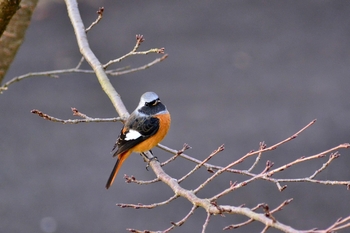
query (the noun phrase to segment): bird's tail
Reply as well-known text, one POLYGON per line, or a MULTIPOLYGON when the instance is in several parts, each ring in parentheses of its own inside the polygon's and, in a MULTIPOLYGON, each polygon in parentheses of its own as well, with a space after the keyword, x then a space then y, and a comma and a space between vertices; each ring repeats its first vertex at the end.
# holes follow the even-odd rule
POLYGON ((112 171, 106 184, 106 189, 108 189, 113 183, 115 179, 117 174, 123 163, 129 156, 132 153, 129 151, 127 151, 123 153, 118 155, 118 157, 114 167, 112 171))

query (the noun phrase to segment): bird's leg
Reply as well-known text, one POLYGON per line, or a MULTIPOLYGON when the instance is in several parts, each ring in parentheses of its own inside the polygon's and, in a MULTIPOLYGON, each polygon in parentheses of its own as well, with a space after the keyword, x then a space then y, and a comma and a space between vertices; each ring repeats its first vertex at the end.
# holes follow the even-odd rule
POLYGON ((152 157, 150 158, 143 152, 140 154, 144 159, 145 162, 147 162, 146 169, 148 172, 148 168, 149 166, 151 161, 154 160, 155 160, 159 162, 158 158, 155 156, 153 156, 153 154, 152 150, 149 150, 149 151, 152 155, 152 157))

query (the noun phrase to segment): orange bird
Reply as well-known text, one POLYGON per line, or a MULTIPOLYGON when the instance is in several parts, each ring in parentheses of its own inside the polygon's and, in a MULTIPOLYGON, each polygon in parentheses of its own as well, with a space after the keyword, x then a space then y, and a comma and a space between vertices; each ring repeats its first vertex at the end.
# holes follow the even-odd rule
POLYGON ((140 153, 145 152, 150 150, 163 140, 167 133, 170 127, 171 119, 170 115, 165 105, 162 104, 157 94, 153 92, 146 92, 141 96, 139 104, 137 107, 132 113, 125 123, 117 140, 117 141, 112 150, 113 151, 117 148, 116 152, 114 153, 113 157, 118 157, 115 165, 106 184, 107 190, 112 184, 117 174, 123 163, 129 156, 133 152, 140 153))

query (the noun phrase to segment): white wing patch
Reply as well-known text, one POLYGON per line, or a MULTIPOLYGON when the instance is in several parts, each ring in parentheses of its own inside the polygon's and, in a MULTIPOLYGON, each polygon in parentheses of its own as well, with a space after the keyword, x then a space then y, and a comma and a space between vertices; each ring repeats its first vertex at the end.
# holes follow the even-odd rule
POLYGON ((126 136, 125 139, 126 141, 133 140, 134 140, 142 136, 138 131, 130 129, 129 132, 127 132, 125 136, 126 136))

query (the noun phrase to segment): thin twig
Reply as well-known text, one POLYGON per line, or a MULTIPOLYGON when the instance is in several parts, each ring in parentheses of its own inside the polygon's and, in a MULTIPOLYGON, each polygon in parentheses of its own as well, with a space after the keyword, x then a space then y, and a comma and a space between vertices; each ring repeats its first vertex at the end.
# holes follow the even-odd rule
POLYGON ((117 76, 131 73, 135 72, 149 68, 154 65, 163 61, 168 57, 168 54, 165 54, 165 55, 159 58, 158 58, 151 62, 145 65, 139 67, 126 70, 122 71, 113 72, 109 72, 107 73, 113 76, 117 76))
MULTIPOLYGON (((350 144, 342 144, 338 146, 316 155, 311 156, 296 160, 286 165, 284 165, 269 172, 263 172, 259 174, 254 175, 249 179, 239 183, 235 183, 234 185, 230 185, 230 187, 224 190, 211 198, 210 199, 211 201, 215 201, 228 193, 245 186, 254 181, 262 178, 273 182, 278 185, 280 191, 285 190, 286 186, 281 187, 279 183, 288 181, 289 182, 309 182, 330 185, 344 185, 348 187, 350 186, 350 181, 324 181, 316 180, 308 178, 294 179, 276 179, 270 178, 273 174, 291 167, 292 165, 312 159, 320 158, 323 153, 328 153, 333 150, 337 150, 340 148, 349 148, 350 144)), ((202 183, 198 188, 192 192, 196 193, 204 187, 202 183)), ((269 166, 271 165, 266 165, 269 166)))
POLYGON ((274 209, 271 211, 270 212, 271 214, 282 210, 284 207, 293 201, 293 198, 289 198, 291 199, 286 200, 274 209))
POLYGON ((147 181, 135 180, 137 179, 133 176, 124 175, 124 179, 127 180, 124 182, 129 183, 133 183, 141 185, 145 185, 155 183, 160 181, 160 179, 158 178, 156 178, 152 180, 147 181))
POLYGON ((266 225, 262 231, 260 232, 263 233, 267 232, 267 230, 271 227, 267 225, 266 225))
POLYGON ((313 179, 317 176, 315 175, 317 175, 329 166, 329 165, 332 161, 340 156, 341 155, 337 152, 333 152, 335 153, 331 153, 331 155, 329 157, 328 161, 322 165, 322 167, 314 172, 314 174, 313 174, 308 178, 313 179))
MULTIPOLYGON (((245 157, 249 157, 249 156, 276 149, 279 146, 291 140, 296 138, 299 134, 312 125, 316 122, 316 118, 296 133, 286 139, 271 146, 262 150, 254 151, 252 151, 245 155, 245 157)), ((235 173, 241 173, 241 170, 231 169, 233 170, 227 169, 226 169, 223 167, 210 164, 207 163, 203 165, 209 168, 212 168, 220 170, 224 169, 235 173)), ((190 161, 194 162, 198 164, 202 162, 203 161, 194 158, 185 154, 181 154, 180 156, 190 161)), ((158 147, 173 154, 176 154, 177 151, 166 146, 161 144, 158 144, 158 147)), ((249 173, 248 171, 247 175, 249 173)))
POLYGON ((315 159, 324 157, 326 154, 330 153, 335 150, 337 150, 341 148, 349 148, 350 146, 350 144, 348 143, 343 143, 345 144, 341 144, 336 147, 330 149, 322 152, 318 154, 306 157, 302 157, 291 162, 266 173, 266 176, 272 176, 276 173, 284 170, 291 167, 292 166, 302 162, 315 159))
POLYGON ((207 213, 207 216, 202 228, 202 233, 205 233, 206 231, 206 229, 209 223, 211 215, 210 213, 207 213))
POLYGON ((75 69, 79 69, 84 61, 85 61, 85 58, 82 56, 79 62, 75 68, 75 69))
POLYGON ((305 233, 326 233, 337 232, 337 231, 342 229, 349 228, 350 226, 350 216, 349 216, 345 218, 340 218, 336 220, 334 224, 331 225, 331 226, 324 230, 311 229, 311 230, 300 231, 300 232, 305 233))
POLYGON ((344 218, 339 218, 331 227, 326 230, 329 231, 336 231, 350 227, 350 216, 347 217, 343 219, 344 218))
POLYGON ((146 51, 141 51, 137 52, 137 50, 142 42, 144 42, 145 39, 144 39, 143 35, 136 35, 136 43, 133 49, 128 53, 124 55, 119 58, 112 60, 103 65, 104 70, 105 69, 112 64, 117 63, 118 63, 128 57, 135 55, 146 55, 150 53, 164 53, 164 48, 158 48, 150 49, 146 51))
MULTIPOLYGON (((94 74, 95 72, 94 70, 90 70, 82 69, 79 68, 85 59, 83 56, 75 68, 71 68, 67 69, 57 70, 38 72, 33 72, 18 76, 15 77, 10 80, 0 87, 0 95, 3 91, 7 90, 10 85, 28 78, 39 77, 47 76, 48 77, 55 78, 59 78, 59 75, 63 74, 76 73, 94 74)), ((146 69, 142 67, 135 68, 131 70, 129 66, 125 67, 123 67, 111 70, 106 71, 106 74, 110 74, 116 76, 120 75, 134 72, 139 70, 146 69)), ((149 67, 160 62, 158 57, 158 59, 157 59, 150 63, 145 65, 149 67)))
POLYGON ((91 30, 91 28, 95 26, 95 25, 99 23, 103 16, 104 8, 105 7, 100 7, 98 11, 96 12, 98 15, 97 19, 87 28, 85 30, 86 33, 91 30))
POLYGON ((259 146, 259 150, 260 152, 256 158, 255 162, 253 164, 248 170, 248 172, 251 172, 255 167, 257 165, 261 158, 262 153, 261 149, 262 150, 266 148, 266 144, 264 142, 260 142, 259 146))
POLYGON ((267 204, 264 203, 259 203, 258 205, 250 209, 254 211, 260 208, 261 208, 267 204))
POLYGON ((203 164, 210 160, 210 159, 219 153, 224 150, 224 145, 219 146, 216 150, 215 150, 205 159, 199 164, 197 165, 189 172, 184 176, 178 180, 178 183, 180 183, 196 171, 202 166, 203 166, 203 164))
POLYGON ((38 116, 44 118, 42 119, 48 120, 53 122, 57 122, 65 124, 76 124, 81 123, 100 122, 114 122, 121 121, 121 119, 120 117, 112 118, 93 118, 89 117, 81 119, 69 119, 65 120, 54 117, 51 116, 40 111, 36 109, 34 109, 30 111, 34 114, 37 114, 38 116))
POLYGON ((270 151, 275 149, 279 146, 285 143, 294 139, 302 132, 316 122, 316 120, 313 120, 308 124, 296 133, 290 137, 274 145, 261 150, 255 151, 250 152, 245 155, 239 159, 231 163, 230 164, 214 173, 214 174, 198 187, 195 191, 197 191, 201 189, 207 185, 210 182, 228 169, 235 165, 236 165, 242 162, 247 158, 253 155, 258 154, 262 152, 270 151))
MULTIPOLYGON (((232 224, 223 228, 223 230, 227 230, 236 229, 247 225, 255 221, 256 220, 251 218, 241 223, 237 224, 232 224)), ((282 210, 283 207, 290 203, 293 199, 292 198, 287 200, 286 200, 273 210, 268 212, 270 213, 269 214, 275 213, 276 212, 282 210)), ((251 208, 252 211, 254 211, 260 208, 263 208, 266 216, 266 207, 268 206, 264 203, 260 203, 255 207, 251 208)), ((265 225, 266 230, 267 229, 271 226, 268 225, 265 225)), ((267 216, 268 217, 271 219, 271 216, 267 216)), ((275 220, 276 222, 276 219, 275 220)))
POLYGON ((185 143, 183 146, 183 148, 181 150, 177 151, 177 153, 166 161, 162 163, 161 162, 161 166, 164 166, 169 163, 173 161, 180 155, 184 153, 184 151, 189 150, 187 149, 191 149, 191 147, 187 144, 185 143))
MULTIPOLYGON (((285 179, 277 179, 266 176, 259 176, 261 177, 257 177, 257 178, 266 180, 275 183, 280 191, 282 191, 287 187, 286 185, 282 186, 281 186, 280 182, 306 182, 317 183, 327 185, 344 185, 350 188, 350 181, 330 181, 314 180, 307 178, 285 179)), ((226 169, 227 172, 244 175, 252 177, 256 177, 258 175, 247 171, 234 169, 230 168, 231 169, 226 169)), ((217 170, 221 170, 225 168, 224 167, 215 165, 208 163, 206 163, 202 165, 206 167, 207 167, 208 171, 213 169, 217 170)), ((183 153, 184 154, 178 155, 181 157, 187 159, 187 160, 195 163, 200 164, 202 161, 194 158, 188 155, 183 153)), ((330 152, 340 149, 346 149, 350 147, 350 143, 345 143, 331 149, 327 151, 330 152)), ((164 150, 173 154, 176 154, 177 150, 172 149, 164 145, 158 143, 158 147, 164 150)))
MULTIPOLYGON (((57 74, 61 74, 78 72, 76 68, 73 69, 57 70, 53 71, 35 72, 29 73, 19 76, 13 78, 0 87, 0 93, 2 93, 2 91, 7 90, 10 85, 16 82, 18 82, 24 79, 32 77, 46 76, 54 78, 58 78, 57 74)), ((92 73, 94 72, 90 71, 88 71, 92 73)), ((83 71, 80 72, 84 73, 83 71)))
POLYGON ((237 224, 232 224, 223 228, 223 230, 227 230, 236 229, 243 226, 247 225, 255 221, 254 219, 249 219, 244 222, 237 224))
MULTIPOLYGON (((239 183, 235 182, 231 184, 230 184, 229 188, 226 189, 220 192, 214 196, 209 199, 211 201, 215 201, 220 198, 235 190, 245 186, 254 181, 261 178, 262 174, 257 174, 257 175, 252 177, 249 179, 239 183)), ((198 192, 205 186, 200 185, 200 186, 192 192, 196 193, 198 192)))
POLYGON ((169 203, 179 197, 176 194, 174 195, 168 199, 162 202, 155 203, 153 204, 145 205, 138 203, 140 204, 131 204, 117 203, 116 205, 122 208, 127 208, 142 209, 150 209, 164 205, 169 204, 169 203))
MULTIPOLYGON (((78 73, 93 74, 96 72, 93 70, 80 69, 80 67, 85 59, 83 56, 75 68, 48 71, 38 72, 33 72, 18 76, 15 77, 10 80, 1 86, 0 87, 0 95, 3 91, 7 90, 10 85, 28 78, 38 77, 42 77, 44 76, 54 78, 59 78, 59 75, 63 74, 78 73)), ((146 69, 156 64, 161 62, 167 58, 169 56, 166 54, 160 58, 158 58, 147 64, 139 67, 134 68, 130 68, 129 66, 119 68, 105 71, 105 73, 113 76, 117 76, 131 73, 146 69)))
MULTIPOLYGON (((266 180, 275 183, 280 191, 282 191, 287 187, 286 185, 282 186, 281 187, 280 182, 307 182, 323 184, 328 185, 343 185, 350 186, 350 181, 328 181, 316 180, 312 180, 308 178, 283 179, 277 179, 265 176, 260 176, 262 177, 257 177, 257 178, 266 180)), ((231 173, 240 174, 252 177, 256 177, 258 175, 247 171, 240 170, 234 169, 227 169, 226 171, 231 173)), ((181 154, 180 157, 184 158, 190 161, 198 164, 202 162, 202 161, 185 154, 181 154)), ((202 166, 206 166, 208 170, 214 169, 218 170, 223 169, 223 167, 215 165, 208 163, 206 163, 202 166)), ((176 153, 176 150, 174 150, 159 143, 158 147, 162 149, 171 153, 176 153)), ((350 145, 350 144, 342 144, 341 147, 337 146, 337 147, 332 148, 332 150, 336 150, 342 148, 347 149, 350 145)))
POLYGON ((184 223, 185 223, 198 207, 199 206, 194 205, 189 212, 184 218, 177 222, 171 222, 172 226, 162 232, 163 233, 167 233, 173 229, 174 228, 180 226, 184 223))

